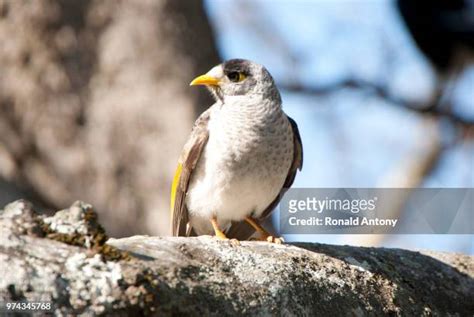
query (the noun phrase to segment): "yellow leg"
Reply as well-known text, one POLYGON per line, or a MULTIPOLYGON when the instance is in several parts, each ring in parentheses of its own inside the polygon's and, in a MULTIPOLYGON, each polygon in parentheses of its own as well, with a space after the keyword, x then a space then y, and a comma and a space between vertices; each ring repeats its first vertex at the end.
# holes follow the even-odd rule
POLYGON ((283 238, 278 238, 273 236, 260 225, 257 220, 254 219, 250 217, 245 217, 245 221, 253 227, 261 236, 260 240, 265 241, 267 241, 271 243, 281 244, 284 242, 283 238))
POLYGON ((210 219, 212 225, 215 232, 215 235, 218 239, 223 240, 228 240, 228 239, 225 234, 221 231, 218 225, 216 217, 215 216, 210 219))

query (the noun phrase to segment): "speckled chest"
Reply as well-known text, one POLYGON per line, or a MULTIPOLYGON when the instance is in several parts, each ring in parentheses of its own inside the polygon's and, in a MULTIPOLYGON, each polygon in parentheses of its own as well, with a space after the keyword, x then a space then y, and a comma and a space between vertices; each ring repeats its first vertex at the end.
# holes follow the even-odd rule
POLYGON ((261 180, 286 177, 293 157, 293 133, 290 124, 282 109, 263 109, 249 113, 244 110, 236 111, 228 111, 224 110, 216 113, 209 123, 209 139, 206 149, 209 168, 213 167, 219 170, 226 170, 230 173, 225 177, 244 177, 261 178, 261 180))

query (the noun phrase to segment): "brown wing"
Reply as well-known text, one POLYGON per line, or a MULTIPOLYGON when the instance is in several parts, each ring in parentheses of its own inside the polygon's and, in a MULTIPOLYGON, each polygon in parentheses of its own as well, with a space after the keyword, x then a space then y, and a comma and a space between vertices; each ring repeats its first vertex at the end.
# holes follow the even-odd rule
MULTIPOLYGON (((276 207, 287 190, 293 184, 297 171, 302 169, 303 161, 303 150, 302 143, 297 124, 293 119, 287 116, 292 128, 294 145, 294 154, 292 164, 290 167, 289 171, 283 186, 280 192, 271 203, 264 211, 259 219, 260 220, 267 218, 276 207)), ((245 222, 234 222, 226 233, 229 238, 234 238, 240 240, 248 239, 255 231, 252 227, 245 222)))
POLYGON ((189 221, 188 211, 185 202, 186 195, 192 173, 198 162, 204 147, 207 142, 209 136, 208 129, 208 124, 212 107, 200 115, 194 125, 190 136, 184 147, 178 163, 171 191, 171 214, 172 236, 189 236, 192 230, 188 230, 187 225, 189 221))

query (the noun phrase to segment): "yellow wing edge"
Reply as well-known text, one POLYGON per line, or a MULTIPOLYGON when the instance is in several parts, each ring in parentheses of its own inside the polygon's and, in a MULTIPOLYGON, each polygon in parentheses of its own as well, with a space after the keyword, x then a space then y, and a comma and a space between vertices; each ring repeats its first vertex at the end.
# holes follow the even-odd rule
POLYGON ((179 163, 176 169, 173 180, 171 188, 170 205, 170 209, 171 219, 173 218, 173 214, 175 202, 176 195, 177 189, 179 185, 180 178, 182 170, 182 165, 183 164, 179 163))

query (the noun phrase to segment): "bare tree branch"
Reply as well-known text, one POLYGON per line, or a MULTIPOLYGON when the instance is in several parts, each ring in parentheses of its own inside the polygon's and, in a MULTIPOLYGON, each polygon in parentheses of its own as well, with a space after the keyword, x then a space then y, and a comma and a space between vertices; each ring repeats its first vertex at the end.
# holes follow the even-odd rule
POLYGON ((425 104, 415 103, 404 100, 393 95, 389 91, 385 86, 359 79, 349 78, 341 81, 324 86, 305 86, 300 84, 288 83, 279 83, 279 87, 284 91, 292 92, 315 96, 325 96, 343 89, 349 88, 362 90, 370 92, 379 97, 393 104, 401 106, 409 110, 433 116, 433 117, 444 118, 461 127, 462 128, 474 128, 474 119, 466 118, 454 112, 450 111, 451 107, 438 107, 439 102, 439 98, 433 98, 433 100, 425 104))

